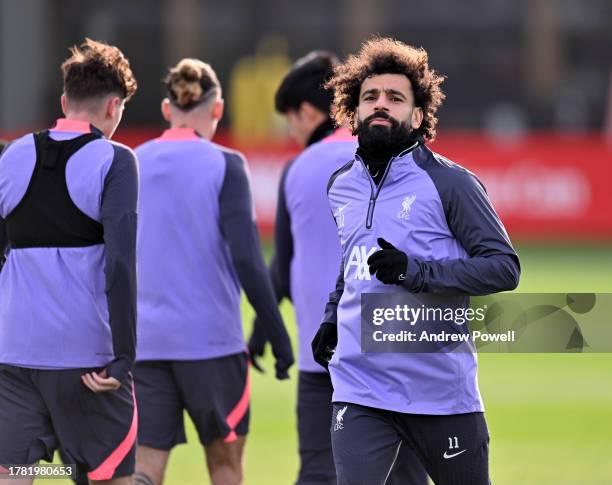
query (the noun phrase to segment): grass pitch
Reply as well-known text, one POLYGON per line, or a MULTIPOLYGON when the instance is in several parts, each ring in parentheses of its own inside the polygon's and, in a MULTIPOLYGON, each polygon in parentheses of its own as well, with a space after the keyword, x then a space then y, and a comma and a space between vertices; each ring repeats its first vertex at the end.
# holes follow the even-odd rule
MULTIPOLYGON (((480 358, 479 380, 491 436, 491 474, 495 485, 612 485, 612 354, 482 354, 480 358)), ((295 416, 296 368, 290 381, 277 382, 273 376, 273 361, 268 355, 263 364, 270 370, 264 375, 253 373, 252 387, 251 428, 246 451, 246 485, 289 485, 295 482, 298 463, 295 416)), ((523 269, 518 292, 612 292, 612 246, 592 245, 548 246, 531 245, 518 246, 523 269)), ((192 425, 187 418, 189 444, 176 447, 171 454, 166 480, 167 485, 185 485, 209 483, 203 453, 192 425)), ((291 306, 284 302, 282 310, 287 326, 293 335, 295 326, 291 306)), ((245 326, 249 332, 253 313, 246 302, 243 311, 245 326)), ((35 482, 60 485, 61 481, 41 481, 35 482)))

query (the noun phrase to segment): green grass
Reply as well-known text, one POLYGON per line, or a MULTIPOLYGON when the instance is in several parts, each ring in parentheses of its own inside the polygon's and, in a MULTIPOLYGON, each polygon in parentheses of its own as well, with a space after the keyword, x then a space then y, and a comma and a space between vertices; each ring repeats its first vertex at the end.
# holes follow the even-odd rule
MULTIPOLYGON (((515 354, 511 355, 481 354, 479 380, 485 404, 491 439, 491 471, 493 483, 497 485, 523 484, 544 485, 597 485, 612 484, 612 354, 515 354)), ((293 369, 291 381, 277 382, 270 371, 265 375, 254 374, 252 384, 252 418, 246 453, 246 483, 250 485, 287 485, 294 482, 298 463, 295 426, 295 391, 297 370, 293 369)), ((612 246, 595 245, 563 246, 528 245, 519 247, 523 270, 519 292, 612 292, 612 246)), ((188 422, 188 444, 177 447, 171 454, 166 483, 181 485, 209 483, 206 475, 203 454, 192 425, 188 422)), ((291 305, 284 303, 281 308, 288 327, 294 335, 294 321, 291 305)), ((245 327, 250 329, 252 310, 244 304, 245 327)), ((272 369, 272 361, 269 356, 265 361, 266 368, 272 369)), ((54 480, 47 483, 59 485, 60 481, 54 480)))

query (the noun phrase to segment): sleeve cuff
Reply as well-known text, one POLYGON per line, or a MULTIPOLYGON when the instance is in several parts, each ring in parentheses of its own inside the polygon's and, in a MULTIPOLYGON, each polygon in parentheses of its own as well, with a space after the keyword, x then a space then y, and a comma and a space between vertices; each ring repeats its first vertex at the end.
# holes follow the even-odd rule
POLYGON ((406 278, 402 285, 410 291, 416 293, 421 291, 422 281, 422 277, 420 269, 421 265, 419 260, 415 258, 408 256, 408 262, 407 267, 406 278))
POLYGON ((128 375, 131 370, 133 363, 128 361, 125 357, 121 357, 114 360, 106 366, 107 375, 114 378, 123 383, 123 382, 128 375))

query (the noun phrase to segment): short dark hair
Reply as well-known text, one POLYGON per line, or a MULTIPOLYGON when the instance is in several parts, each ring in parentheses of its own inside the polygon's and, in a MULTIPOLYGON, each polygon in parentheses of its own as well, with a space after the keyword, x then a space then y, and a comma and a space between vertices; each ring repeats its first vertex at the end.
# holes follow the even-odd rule
POLYGON ((416 48, 390 38, 376 37, 365 42, 357 55, 350 56, 344 63, 336 67, 332 78, 325 85, 334 90, 333 116, 338 126, 347 122, 355 129, 355 118, 361 86, 364 80, 370 76, 384 74, 404 74, 410 81, 414 95, 415 105, 423 110, 423 120, 420 128, 415 131, 431 142, 435 137, 437 120, 435 115, 445 96, 440 87, 445 78, 429 68, 427 52, 422 48, 416 48))
POLYGON ((71 56, 62 63, 61 68, 63 74, 64 90, 67 97, 72 100, 81 101, 109 94, 116 93, 124 99, 129 99, 136 92, 137 82, 131 70, 129 62, 117 47, 87 38, 80 46, 74 46, 70 48, 71 56))
POLYGON ((337 56, 328 51, 316 50, 297 60, 282 81, 275 95, 275 108, 280 113, 285 113, 291 110, 297 110, 302 102, 306 101, 325 113, 329 113, 333 98, 333 90, 323 86, 333 73, 333 69, 339 62, 337 56))

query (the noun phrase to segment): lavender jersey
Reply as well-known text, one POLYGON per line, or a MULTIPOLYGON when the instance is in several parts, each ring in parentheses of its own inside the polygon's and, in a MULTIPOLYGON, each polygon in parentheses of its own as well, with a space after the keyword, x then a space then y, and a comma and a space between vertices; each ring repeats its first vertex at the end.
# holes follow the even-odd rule
POLYGON ((0 159, 0 234, 0 255, 9 252, 0 273, 0 363, 33 368, 49 368, 53 369, 107 366, 108 374, 122 380, 129 371, 135 355, 135 305, 136 301, 135 262, 136 212, 138 183, 137 165, 133 152, 125 146, 104 139, 99 131, 84 122, 61 119, 49 132, 49 139, 60 141, 74 139, 86 133, 94 132, 100 135, 76 151, 66 162, 64 187, 76 209, 103 228, 103 244, 52 247, 44 242, 46 236, 41 236, 42 244, 11 247, 11 235, 6 233, 7 220, 29 193, 37 158, 34 136, 29 134, 17 139, 6 148, 0 159))
POLYGON ((485 189, 472 173, 432 152, 426 146, 418 145, 392 159, 379 185, 375 185, 364 163, 358 156, 333 175, 328 186, 328 197, 335 219, 342 249, 342 267, 335 290, 330 296, 323 321, 338 324, 338 346, 329 366, 333 384, 335 402, 347 402, 405 413, 444 415, 483 411, 483 406, 477 383, 477 356, 471 353, 362 353, 360 324, 361 294, 401 292, 444 295, 455 305, 457 295, 478 295, 513 289, 517 285, 520 270, 518 260, 503 226, 486 195, 485 189), (377 250, 377 237, 382 237, 408 255, 408 271, 404 286, 386 285, 368 273, 367 257, 377 250))
MULTIPOLYGON (((339 130, 330 136, 310 146, 293 161, 287 172, 282 189, 289 219, 293 246, 289 275, 291 296, 297 321, 299 347, 298 364, 300 371, 315 372, 324 372, 321 366, 313 360, 311 348, 311 342, 319 327, 321 316, 326 304, 329 291, 336 279, 341 257, 341 250, 333 218, 330 212, 326 194, 327 183, 332 173, 352 159, 356 148, 356 141, 346 130, 339 130)), ((277 259, 282 260, 285 247, 277 244, 277 259)))
POLYGON ((242 155, 200 138, 191 128, 172 128, 164 132, 161 137, 146 143, 136 149, 140 165, 141 183, 138 240, 138 360, 196 360, 214 358, 243 352, 246 348, 242 334, 240 286, 244 289, 257 314, 265 317, 271 339, 282 338, 290 345, 277 307, 269 276, 264 264, 254 220, 254 214, 245 161, 242 155))

